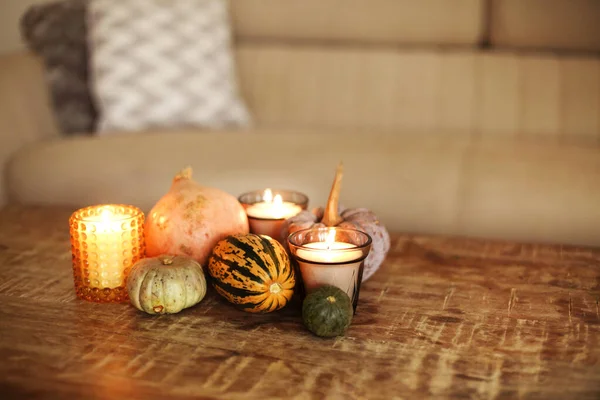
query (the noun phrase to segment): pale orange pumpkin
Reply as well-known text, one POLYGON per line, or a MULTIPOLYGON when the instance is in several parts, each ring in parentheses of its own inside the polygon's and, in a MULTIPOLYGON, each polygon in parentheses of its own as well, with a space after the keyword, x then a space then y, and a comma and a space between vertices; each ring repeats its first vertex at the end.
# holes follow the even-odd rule
POLYGON ((339 199, 343 169, 341 163, 337 169, 335 177, 326 207, 316 209, 312 211, 303 211, 285 222, 282 229, 282 237, 286 237, 293 232, 303 229, 325 227, 336 227, 354 229, 362 231, 370 235, 372 239, 371 251, 365 261, 363 276, 363 282, 370 278, 382 264, 390 248, 390 237, 388 231, 375 214, 366 208, 344 208, 339 206, 339 199))
POLYGON ((146 219, 145 228, 146 254, 149 258, 161 255, 178 255, 190 257, 197 261, 204 266, 215 244, 229 235, 247 234, 249 230, 247 216, 242 206, 235 197, 219 189, 202 186, 192 180, 192 169, 188 167, 177 174, 168 193, 163 196, 152 209, 146 219))

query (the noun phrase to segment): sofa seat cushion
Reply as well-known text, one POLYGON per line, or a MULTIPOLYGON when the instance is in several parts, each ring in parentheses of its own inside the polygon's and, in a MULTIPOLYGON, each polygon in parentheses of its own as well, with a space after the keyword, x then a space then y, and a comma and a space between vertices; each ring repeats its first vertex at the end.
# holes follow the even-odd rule
POLYGON ((217 187, 235 195, 251 190, 273 187, 288 188, 307 193, 311 207, 322 205, 326 200, 337 162, 344 161, 345 171, 341 202, 348 207, 367 207, 375 211, 390 230, 406 232, 452 234, 534 241, 600 245, 600 150, 596 147, 583 147, 510 139, 484 140, 465 135, 417 132, 389 133, 360 132, 339 134, 328 132, 292 130, 253 130, 217 133, 190 131, 73 138, 43 142, 26 148, 15 155, 8 166, 8 189, 12 201, 33 204, 67 204, 79 206, 108 202, 135 204, 146 211, 169 189, 173 175, 188 164, 194 168, 194 178, 202 184, 217 187))

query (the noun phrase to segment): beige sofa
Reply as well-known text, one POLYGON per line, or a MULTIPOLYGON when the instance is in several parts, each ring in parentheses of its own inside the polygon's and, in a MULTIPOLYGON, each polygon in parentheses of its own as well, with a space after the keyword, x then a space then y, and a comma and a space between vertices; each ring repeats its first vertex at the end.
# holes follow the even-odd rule
POLYGON ((25 51, 0 58, 0 192, 4 203, 88 205, 105 202, 132 203, 148 210, 168 188, 174 172, 191 163, 198 181, 235 194, 263 187, 282 187, 305 191, 314 207, 325 202, 336 164, 342 159, 346 167, 342 201, 347 206, 365 206, 376 212, 392 231, 450 234, 535 241, 600 245, 600 25, 600 2, 593 0, 303 0, 233 0, 232 9, 240 85, 254 118, 254 127, 241 131, 178 131, 69 138, 60 135, 54 122, 39 61, 25 51))

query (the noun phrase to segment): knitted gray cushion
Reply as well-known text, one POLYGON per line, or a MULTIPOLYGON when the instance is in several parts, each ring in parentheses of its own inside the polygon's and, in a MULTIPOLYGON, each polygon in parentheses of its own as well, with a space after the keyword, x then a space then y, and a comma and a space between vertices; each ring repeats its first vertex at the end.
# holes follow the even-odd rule
POLYGON ((96 112, 91 95, 88 78, 88 61, 86 17, 87 0, 65 0, 55 2, 36 5, 29 8, 22 17, 20 25, 23 38, 28 47, 35 53, 41 57, 45 65, 46 76, 55 113, 60 127, 65 134, 90 133, 95 130, 96 112))

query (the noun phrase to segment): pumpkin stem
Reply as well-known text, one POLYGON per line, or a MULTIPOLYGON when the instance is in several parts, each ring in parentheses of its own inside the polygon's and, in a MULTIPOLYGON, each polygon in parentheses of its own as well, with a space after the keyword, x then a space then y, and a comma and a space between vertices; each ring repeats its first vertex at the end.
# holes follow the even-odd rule
POLYGON ((339 205, 339 198, 341 187, 341 182, 343 174, 343 165, 341 162, 336 169, 336 173, 325 210, 324 209, 324 214, 321 222, 327 226, 330 227, 339 225, 343 220, 338 211, 339 205))
POLYGON ((161 261, 163 265, 172 265, 173 263, 173 258, 171 257, 164 257, 166 258, 162 258, 161 261))
POLYGON ((174 177, 174 181, 177 181, 183 179, 188 179, 188 180, 192 178, 192 175, 193 171, 191 166, 187 166, 187 167, 178 172, 176 176, 174 177))

